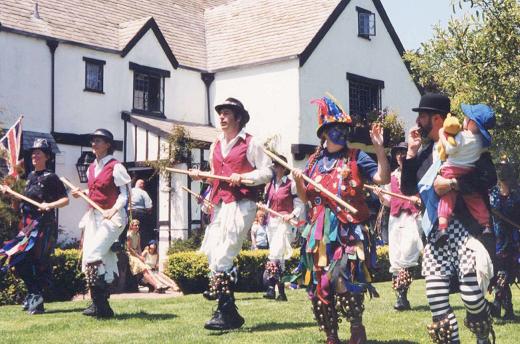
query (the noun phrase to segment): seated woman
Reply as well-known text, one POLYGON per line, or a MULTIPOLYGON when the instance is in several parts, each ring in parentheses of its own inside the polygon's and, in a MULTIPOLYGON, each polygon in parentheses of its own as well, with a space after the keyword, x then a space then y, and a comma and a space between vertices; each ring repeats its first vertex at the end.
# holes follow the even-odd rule
POLYGON ((159 271, 158 266, 159 268, 159 257, 157 249, 157 244, 156 240, 151 240, 148 244, 143 251, 142 255, 145 259, 145 263, 149 268, 156 279, 157 280, 164 285, 169 287, 174 291, 180 291, 180 290, 176 283, 163 273, 159 271))
POLYGON ((127 238, 127 243, 126 248, 129 259, 129 263, 131 272, 134 276, 142 274, 142 280, 144 284, 147 284, 152 286, 155 292, 162 293, 169 287, 157 280, 152 273, 150 267, 146 264, 140 248, 140 237, 139 232, 140 228, 140 224, 139 220, 135 219, 130 222, 127 238))

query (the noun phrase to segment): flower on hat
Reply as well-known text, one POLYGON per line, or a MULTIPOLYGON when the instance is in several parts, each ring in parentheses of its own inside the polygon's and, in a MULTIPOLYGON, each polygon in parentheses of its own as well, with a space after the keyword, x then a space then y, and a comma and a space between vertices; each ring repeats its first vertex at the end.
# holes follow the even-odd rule
POLYGON ((334 102, 331 98, 327 97, 323 97, 321 98, 312 100, 311 104, 318 104, 318 136, 321 132, 323 127, 330 124, 339 123, 343 123, 348 125, 352 124, 352 120, 350 116, 334 102))

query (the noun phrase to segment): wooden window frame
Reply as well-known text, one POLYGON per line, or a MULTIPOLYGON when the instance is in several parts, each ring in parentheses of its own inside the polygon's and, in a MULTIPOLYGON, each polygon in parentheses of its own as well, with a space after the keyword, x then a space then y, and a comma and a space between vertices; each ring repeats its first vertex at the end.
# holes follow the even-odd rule
POLYGON ((83 61, 85 62, 85 82, 84 91, 97 93, 104 94, 104 66, 106 63, 106 61, 87 57, 83 57, 83 61), (99 66, 101 71, 101 89, 95 89, 88 87, 87 80, 87 75, 88 65, 91 64, 99 66))

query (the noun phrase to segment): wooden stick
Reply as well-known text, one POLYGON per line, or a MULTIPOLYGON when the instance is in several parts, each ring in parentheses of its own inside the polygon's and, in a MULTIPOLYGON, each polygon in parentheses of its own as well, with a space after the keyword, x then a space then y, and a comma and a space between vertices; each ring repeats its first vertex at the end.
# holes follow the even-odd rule
MULTIPOLYGON (((282 214, 268 207, 264 204, 258 201, 257 206, 260 208, 265 210, 271 214, 277 217, 283 218, 284 214, 282 214)), ((293 219, 292 219, 288 222, 292 225, 296 227, 300 224, 299 223, 297 220, 293 219)))
POLYGON ((43 209, 43 204, 36 201, 15 191, 10 188, 2 186, 0 186, 0 189, 2 189, 6 192, 16 197, 17 198, 22 200, 35 206, 39 209, 43 209))
MULTIPOLYGON (((203 178, 216 179, 229 182, 232 179, 229 177, 212 174, 208 172, 199 171, 199 176, 203 178)), ((175 173, 190 175, 190 170, 186 170, 174 168, 166 167, 165 169, 168 171, 175 173)), ((245 185, 253 185, 254 181, 247 179, 241 179, 241 183, 245 185)))
POLYGON ((491 210, 491 211, 493 215, 497 216, 497 217, 503 221, 504 221, 513 226, 513 227, 520 228, 520 224, 518 224, 514 222, 508 218, 503 215, 503 214, 498 211, 494 209, 491 210))
MULTIPOLYGON (((95 209, 104 214, 104 209, 103 209, 95 202, 91 199, 84 193, 80 191, 78 195, 82 198, 90 205, 95 209)), ((60 180, 68 187, 72 190, 76 189, 80 189, 77 187, 65 177, 60 177, 60 180)), ((114 219, 110 218, 107 220, 109 220, 117 226, 119 227, 123 224, 116 222, 114 219)))
MULTIPOLYGON (((328 190, 320 184, 316 182, 312 179, 304 174, 302 176, 304 180, 315 187, 315 188, 323 193, 353 214, 357 214, 358 210, 343 200, 333 193, 328 190)), ((283 160, 273 153, 264 148, 262 148, 265 153, 274 160, 278 163, 283 166, 291 172, 295 169, 289 165, 283 160)))
POLYGON ((213 206, 215 205, 208 200, 203 197, 199 194, 183 186, 181 186, 182 189, 192 195, 196 198, 203 201, 205 205, 211 208, 215 207, 213 206))
MULTIPOLYGON (((399 194, 388 191, 381 188, 380 189, 381 193, 386 194, 392 197, 398 198, 409 201, 416 204, 420 203, 420 199, 418 202, 412 199, 414 198, 400 194, 399 194)), ((373 192, 375 192, 375 189, 379 187, 372 185, 364 185, 364 189, 365 188, 373 192)))

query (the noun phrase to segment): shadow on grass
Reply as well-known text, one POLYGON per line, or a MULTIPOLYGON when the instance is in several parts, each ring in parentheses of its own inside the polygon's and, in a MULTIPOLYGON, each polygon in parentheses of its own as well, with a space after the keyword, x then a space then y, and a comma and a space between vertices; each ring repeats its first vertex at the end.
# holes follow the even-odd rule
POLYGON ((45 314, 51 314, 70 313, 80 313, 86 308, 82 307, 76 307, 78 308, 66 309, 54 309, 48 310, 48 308, 45 312, 45 314))
POLYGON ((368 339, 367 344, 418 344, 419 342, 403 340, 393 340, 385 341, 373 340, 369 340, 368 339))
POLYGON ((168 314, 154 313, 151 314, 146 312, 140 311, 142 312, 132 313, 124 313, 116 314, 113 319, 120 320, 134 319, 149 320, 165 320, 172 319, 177 317, 177 315, 169 313, 168 314))
POLYGON ((251 327, 243 327, 239 329, 234 330, 218 331, 212 331, 208 333, 211 336, 220 336, 232 332, 252 332, 252 333, 256 332, 271 331, 289 329, 299 329, 307 327, 313 327, 317 325, 312 322, 288 323, 278 323, 270 322, 268 323, 258 324, 251 327))
MULTIPOLYGON (((412 311, 425 311, 429 312, 430 310, 430 309, 428 305, 421 305, 417 306, 412 306, 412 311)), ((456 305, 458 306, 452 306, 452 309, 455 310, 463 310, 464 308, 464 306, 456 305)))

